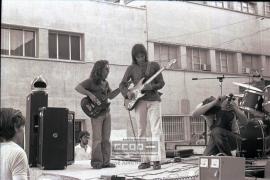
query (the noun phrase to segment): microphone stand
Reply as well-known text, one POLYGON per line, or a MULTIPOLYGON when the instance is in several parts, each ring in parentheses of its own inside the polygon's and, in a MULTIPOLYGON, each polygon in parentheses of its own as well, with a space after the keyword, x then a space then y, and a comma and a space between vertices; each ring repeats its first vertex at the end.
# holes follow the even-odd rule
POLYGON ((215 78, 192 78, 192 80, 199 80, 214 79, 218 79, 220 86, 219 84, 220 87, 221 95, 222 97, 223 91, 222 92, 223 87, 223 79, 228 78, 243 78, 243 77, 229 76, 225 77, 224 74, 222 76, 218 76, 215 78))

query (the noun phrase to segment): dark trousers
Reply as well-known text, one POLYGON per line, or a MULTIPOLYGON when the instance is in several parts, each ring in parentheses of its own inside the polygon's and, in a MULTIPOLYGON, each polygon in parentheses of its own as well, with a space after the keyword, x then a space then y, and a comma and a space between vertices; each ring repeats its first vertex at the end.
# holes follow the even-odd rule
POLYGON ((92 118, 91 120, 92 126, 92 147, 91 162, 91 166, 106 165, 110 164, 111 148, 110 138, 111 130, 111 117, 110 112, 107 112, 103 114, 96 118, 92 118))
POLYGON ((219 127, 215 127, 211 132, 208 144, 204 152, 204 155, 208 156, 213 155, 220 153, 227 154, 225 155, 232 156, 231 151, 237 149, 237 145, 239 144, 240 138, 237 134, 235 134, 232 132, 225 129, 219 127))

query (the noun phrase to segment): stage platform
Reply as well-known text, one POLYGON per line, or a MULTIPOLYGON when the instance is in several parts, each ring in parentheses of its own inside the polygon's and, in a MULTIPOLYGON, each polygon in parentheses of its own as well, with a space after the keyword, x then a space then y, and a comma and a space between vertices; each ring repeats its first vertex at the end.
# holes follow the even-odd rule
MULTIPOLYGON (((90 161, 75 161, 74 164, 70 165, 64 170, 42 170, 38 168, 30 168, 30 180, 96 180, 101 179, 106 180, 110 180, 112 176, 123 177, 127 180, 130 179, 143 179, 147 180, 150 179, 157 180, 161 179, 163 180, 167 179, 190 180, 199 180, 199 157, 191 157, 189 158, 182 158, 180 162, 174 162, 173 159, 168 159, 166 164, 163 164, 161 170, 153 170, 152 167, 148 169, 142 170, 138 170, 139 162, 135 161, 117 160, 112 160, 111 162, 116 164, 116 168, 112 168, 94 169, 90 166, 90 161)), ((246 162, 246 166, 252 167, 255 169, 266 166, 267 159, 263 159, 259 160, 250 161, 250 163, 246 162)), ((245 180, 251 180, 256 179, 251 177, 246 177, 245 180)), ((266 179, 256 178, 263 180, 270 180, 270 179, 266 179)))
POLYGON ((133 161, 128 161, 112 160, 111 162, 116 164, 116 168, 112 168, 94 169, 90 166, 90 161, 77 161, 73 164, 68 166, 65 170, 42 170, 38 168, 30 168, 30 180, 85 180, 104 179, 108 179, 112 176, 124 177, 127 179, 141 178, 142 179, 174 179, 184 177, 190 177, 190 180, 198 180, 198 158, 194 158, 187 161, 181 162, 176 163, 172 162, 165 164, 163 164, 161 170, 153 170, 152 167, 144 170, 138 170, 139 162, 133 161))

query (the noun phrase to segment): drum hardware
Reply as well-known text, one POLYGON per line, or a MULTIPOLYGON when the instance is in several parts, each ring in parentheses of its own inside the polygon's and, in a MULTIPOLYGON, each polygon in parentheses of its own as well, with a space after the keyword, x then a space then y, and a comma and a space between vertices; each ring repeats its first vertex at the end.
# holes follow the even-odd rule
POLYGON ((248 84, 241 83, 235 82, 232 83, 235 84, 235 85, 243 87, 247 89, 259 92, 264 92, 260 89, 255 87, 248 84))
POLYGON ((262 105, 264 109, 266 112, 270 112, 270 101, 263 103, 262 105))
POLYGON ((263 125, 257 125, 253 126, 256 128, 260 128, 260 127, 264 128, 266 126, 262 124, 263 125))
POLYGON ((244 95, 240 103, 240 109, 241 109, 247 112, 252 114, 256 117, 264 117, 264 115, 262 105, 263 100, 262 97, 262 93, 252 90, 245 90, 244 95))
POLYGON ((265 145, 266 143, 265 148, 266 153, 270 152, 270 135, 268 135, 265 139, 265 145))
POLYGON ((215 78, 192 78, 192 80, 202 80, 213 79, 217 79, 219 82, 220 90, 220 94, 222 97, 223 94, 223 90, 222 92, 223 88, 223 80, 226 78, 238 78, 238 79, 243 77, 232 77, 234 76, 229 77, 225 77, 224 74, 222 76, 218 76, 215 78))
POLYGON ((240 127, 240 133, 241 141, 239 146, 238 147, 237 154, 242 157, 249 158, 263 158, 266 154, 269 148, 267 144, 266 138, 270 140, 269 137, 265 138, 265 134, 266 134, 263 122, 262 120, 255 119, 251 119, 245 126, 240 127))
POLYGON ((262 105, 264 110, 266 113, 270 113, 270 85, 269 85, 265 87, 264 90, 263 97, 264 101, 262 105))
POLYGON ((244 96, 244 94, 235 94, 234 96, 239 98, 243 98, 244 96))

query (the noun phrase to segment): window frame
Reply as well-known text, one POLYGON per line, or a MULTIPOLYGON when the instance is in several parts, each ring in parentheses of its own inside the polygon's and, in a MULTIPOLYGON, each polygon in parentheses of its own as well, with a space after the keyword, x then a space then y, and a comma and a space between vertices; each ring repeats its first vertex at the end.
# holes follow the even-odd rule
POLYGON ((264 71, 267 77, 268 75, 270 78, 270 56, 265 56, 265 67, 267 68, 264 68, 264 71), (267 65, 268 65, 268 66, 267 67, 267 65))
MULTIPOLYGON (((210 70, 207 71, 211 71, 211 62, 208 62, 208 56, 207 58, 209 51, 209 49, 200 48, 196 47, 189 47, 191 46, 187 47, 187 52, 190 48, 191 52, 191 58, 190 56, 191 60, 190 58, 191 62, 191 70, 196 71, 206 71, 202 69, 202 65, 205 64, 207 65, 205 66, 210 66, 210 70), (198 52, 199 64, 198 63, 194 63, 195 59, 194 57, 196 57, 196 54, 194 55, 195 52, 193 51, 198 50, 198 52), (206 54, 206 63, 202 63, 202 57, 201 55, 204 50, 206 54), (200 69, 195 69, 195 65, 199 65, 199 68, 200 69)), ((188 51, 187 54, 189 54, 188 51)), ((187 60, 189 60, 188 57, 187 60)))
POLYGON ((235 58, 234 60, 234 53, 229 51, 226 51, 216 50, 216 57, 215 55, 216 63, 216 68, 217 72, 226 73, 236 73, 238 72, 234 70, 236 69, 230 69, 230 63, 233 63, 231 64, 233 67, 237 64, 234 63, 235 58), (222 60, 222 55, 225 55, 226 59, 226 66, 223 65, 222 60), (223 66, 224 67, 226 67, 227 71, 225 72, 222 71, 223 66), (218 65, 217 61, 218 63, 219 61, 219 67, 218 65))
POLYGON ((249 71, 260 70, 261 67, 262 69, 262 62, 260 58, 260 55, 257 55, 244 53, 242 55, 242 68, 248 68, 251 70, 249 71), (246 60, 250 60, 250 66, 248 67, 244 66, 244 61, 248 61, 246 60), (250 59, 244 59, 244 57, 248 57, 250 59), (258 66, 256 65, 260 66, 258 70, 257 67, 254 66, 258 66), (256 64, 253 63, 256 61, 256 64))
POLYGON ((50 30, 48 33, 48 50, 49 52, 50 41, 49 43, 50 34, 55 34, 56 36, 56 58, 50 57, 50 51, 48 55, 49 57, 49 59, 63 60, 72 61, 83 61, 82 54, 82 41, 83 35, 80 33, 67 32, 57 31, 50 30), (59 35, 66 35, 68 36, 69 46, 68 50, 69 52, 69 59, 65 59, 59 58, 59 35), (71 59, 72 55, 71 46, 71 37, 74 36, 79 37, 79 59, 71 59))
POLYGON ((240 3, 240 6, 241 10, 239 11, 246 13, 252 14, 256 14, 258 13, 257 4, 256 2, 246 1, 242 2, 237 2, 240 3), (251 9, 255 11, 253 13, 251 10, 251 9), (247 10, 245 11, 244 12, 244 8, 247 10), (245 3, 246 7, 244 7, 244 6, 245 3))
POLYGON ((225 8, 225 5, 224 1, 213 1, 214 5, 215 6, 221 8, 225 8))
POLYGON ((179 66, 181 60, 180 57, 179 50, 180 46, 176 45, 161 43, 154 43, 154 61, 158 62, 161 65, 166 65, 168 61, 169 62, 171 59, 175 59, 174 58, 171 58, 170 55, 173 54, 172 51, 172 49, 176 49, 176 56, 175 58, 177 61, 176 65, 174 65, 170 68, 175 69, 181 69, 181 66, 179 66), (166 59, 162 59, 161 57, 162 53, 161 49, 163 48, 166 47, 167 49, 166 59), (159 55, 158 60, 155 56, 155 52, 158 51, 158 57, 159 55), (163 63, 166 62, 166 64, 163 63))
POLYGON ((270 17, 270 2, 264 2, 264 15, 270 17))
POLYGON ((15 27, 11 26, 8 26, 10 27, 3 25, 3 27, 1 27, 1 31, 3 29, 7 29, 8 31, 8 54, 2 54, 1 52, 1 55, 11 56, 24 57, 32 57, 36 58, 37 56, 37 30, 33 28, 20 27, 14 26, 15 27), (23 49, 22 48, 23 54, 21 55, 12 55, 11 52, 11 30, 15 30, 22 31, 22 47, 23 49), (34 56, 25 56, 25 32, 33 32, 34 36, 34 56))

